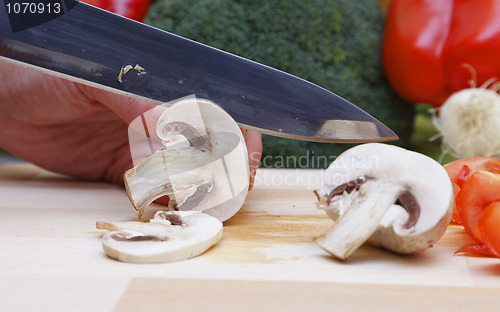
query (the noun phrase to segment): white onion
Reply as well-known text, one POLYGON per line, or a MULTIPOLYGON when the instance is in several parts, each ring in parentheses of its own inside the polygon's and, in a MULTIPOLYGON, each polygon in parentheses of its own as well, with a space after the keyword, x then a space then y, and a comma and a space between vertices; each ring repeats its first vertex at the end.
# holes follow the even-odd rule
POLYGON ((433 116, 433 122, 442 137, 442 150, 446 153, 452 153, 459 157, 496 156, 500 156, 500 96, 496 91, 498 85, 494 84, 491 89, 485 89, 484 84, 481 87, 464 89, 453 94, 448 98, 439 110, 439 113, 433 116))

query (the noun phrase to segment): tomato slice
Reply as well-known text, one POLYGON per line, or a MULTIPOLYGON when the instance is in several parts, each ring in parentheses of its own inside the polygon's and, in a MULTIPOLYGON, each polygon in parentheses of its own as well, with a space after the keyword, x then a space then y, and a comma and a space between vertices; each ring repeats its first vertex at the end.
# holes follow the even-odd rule
MULTIPOLYGON (((500 159, 492 157, 475 157, 471 158, 460 159, 449 163, 444 166, 449 176, 453 186, 455 198, 456 199, 461 187, 470 176, 470 175, 479 170, 489 171, 495 173, 500 173, 500 159)), ((452 223, 458 224, 462 224, 457 207, 456 201, 455 201, 452 218, 452 223)))
POLYGON ((489 171, 495 173, 500 173, 500 159, 493 157, 475 157, 471 158, 466 158, 457 160, 444 165, 444 167, 448 174, 452 182, 456 184, 460 187, 471 174, 479 170, 489 171), (465 165, 468 168, 464 168, 465 165))
POLYGON ((492 157, 475 157, 473 158, 466 158, 451 162, 444 167, 448 174, 452 183, 455 197, 455 202, 452 221, 463 225, 465 229, 479 244, 463 247, 455 253, 469 253, 474 254, 500 257, 500 159, 492 157))
MULTIPOLYGON (((462 224, 460 220, 460 216, 457 209, 456 200, 455 200, 452 215, 451 224, 462 224)), ((460 187, 457 184, 453 183, 452 184, 454 194, 454 198, 456 199, 457 196, 460 191, 460 187)))
POLYGON ((481 243, 476 243, 478 244, 465 246, 460 249, 453 254, 455 255, 459 253, 466 253, 478 255, 489 256, 495 256, 497 255, 493 254, 487 246, 481 243))
POLYGON ((500 200, 500 174, 498 174, 480 170, 473 173, 463 184, 456 198, 456 202, 457 210, 460 216, 460 220, 465 229, 476 241, 481 242, 479 231, 477 227, 478 220, 486 206, 492 202, 500 200))
MULTIPOLYGON (((479 232, 479 237, 481 240, 495 256, 500 257, 500 202, 498 201, 490 204, 485 208, 483 212, 479 218, 477 223, 477 227, 479 232)), ((500 189, 496 191, 500 191, 500 189)))

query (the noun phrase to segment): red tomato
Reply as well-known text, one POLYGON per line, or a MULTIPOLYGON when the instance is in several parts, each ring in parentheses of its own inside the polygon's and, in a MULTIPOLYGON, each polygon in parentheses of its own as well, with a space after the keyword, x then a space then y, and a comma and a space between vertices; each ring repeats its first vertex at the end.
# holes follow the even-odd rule
POLYGON ((467 158, 461 159, 448 163, 444 167, 448 174, 452 182, 456 184, 461 187, 463 183, 470 175, 476 171, 481 170, 487 171, 495 173, 500 173, 500 159, 493 157, 475 157, 471 158, 467 158), (464 166, 468 167, 470 171, 464 168, 464 166))
POLYGON ((464 182, 456 199, 456 206, 462 223, 465 229, 476 241, 481 242, 479 231, 477 227, 478 220, 486 206, 492 202, 500 200, 500 174, 498 174, 480 170, 475 172, 464 182))
POLYGON ((477 223, 477 227, 479 232, 479 236, 482 241, 495 256, 500 257, 500 202, 497 201, 490 204, 485 208, 483 212, 479 218, 477 223))
MULTIPOLYGON (((455 198, 456 198, 464 182, 468 179, 470 175, 479 170, 482 170, 496 173, 500 173, 500 159, 492 157, 476 157, 472 158, 467 158, 458 160, 451 162, 444 166, 451 180, 453 186, 455 198)), ((453 222, 461 224, 460 217, 455 203, 452 218, 453 222)))
POLYGON ((492 256, 496 256, 490 250, 487 246, 481 243, 477 243, 479 244, 465 246, 460 249, 453 254, 464 253, 469 253, 479 255, 492 256))
MULTIPOLYGON (((460 218, 456 205, 456 200, 455 200, 453 210, 452 214, 451 223, 460 224, 462 224, 460 220, 460 218)), ((454 195, 454 198, 456 199, 457 196, 460 191, 460 187, 456 184, 454 183, 452 183, 454 195)))

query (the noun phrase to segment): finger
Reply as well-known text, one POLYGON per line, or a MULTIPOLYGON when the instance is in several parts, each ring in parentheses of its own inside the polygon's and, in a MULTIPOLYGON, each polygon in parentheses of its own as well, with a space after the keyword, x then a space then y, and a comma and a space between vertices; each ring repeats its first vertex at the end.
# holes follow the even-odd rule
POLYGON ((163 196, 155 200, 154 203, 160 204, 163 205, 168 206, 169 201, 169 197, 166 195, 164 196, 163 196))
POLYGON ((157 105, 122 95, 113 93, 108 91, 84 85, 81 85, 82 92, 91 99, 105 106, 114 112, 129 125, 132 121, 146 112, 156 107, 157 105))
POLYGON ((245 140, 247 147, 248 155, 249 159, 250 175, 250 184, 249 189, 250 191, 253 187, 255 179, 256 171, 258 167, 261 158, 262 152, 262 142, 261 133, 253 131, 246 131, 245 140))
MULTIPOLYGON (((110 180, 123 185, 123 173, 150 155, 155 151, 150 148, 156 148, 159 144, 160 140, 156 134, 156 124, 158 119, 166 108, 161 106, 96 88, 82 85, 80 87, 82 91, 88 99, 101 105, 112 111, 129 126, 129 143, 127 152, 121 152, 108 171, 114 175, 110 180)), ((168 203, 168 199, 159 202, 163 203, 168 203)))

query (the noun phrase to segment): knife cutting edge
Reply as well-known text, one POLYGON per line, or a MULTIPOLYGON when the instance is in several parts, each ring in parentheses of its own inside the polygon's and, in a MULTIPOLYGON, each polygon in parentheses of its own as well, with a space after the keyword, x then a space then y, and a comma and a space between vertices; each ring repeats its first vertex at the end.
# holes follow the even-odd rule
POLYGON ((253 130, 276 136, 309 141, 348 143, 375 142, 397 140, 397 135, 376 119, 355 105, 331 92, 305 80, 275 69, 120 16, 74 0, 51 1, 60 4, 61 12, 50 14, 17 14, 6 6, 13 0, 0 0, 4 3, 0 8, 0 59, 40 70, 46 73, 113 92, 160 104, 193 94, 197 97, 215 102, 234 118, 242 128, 253 130), (145 71, 123 75, 123 66, 136 64, 145 71))

